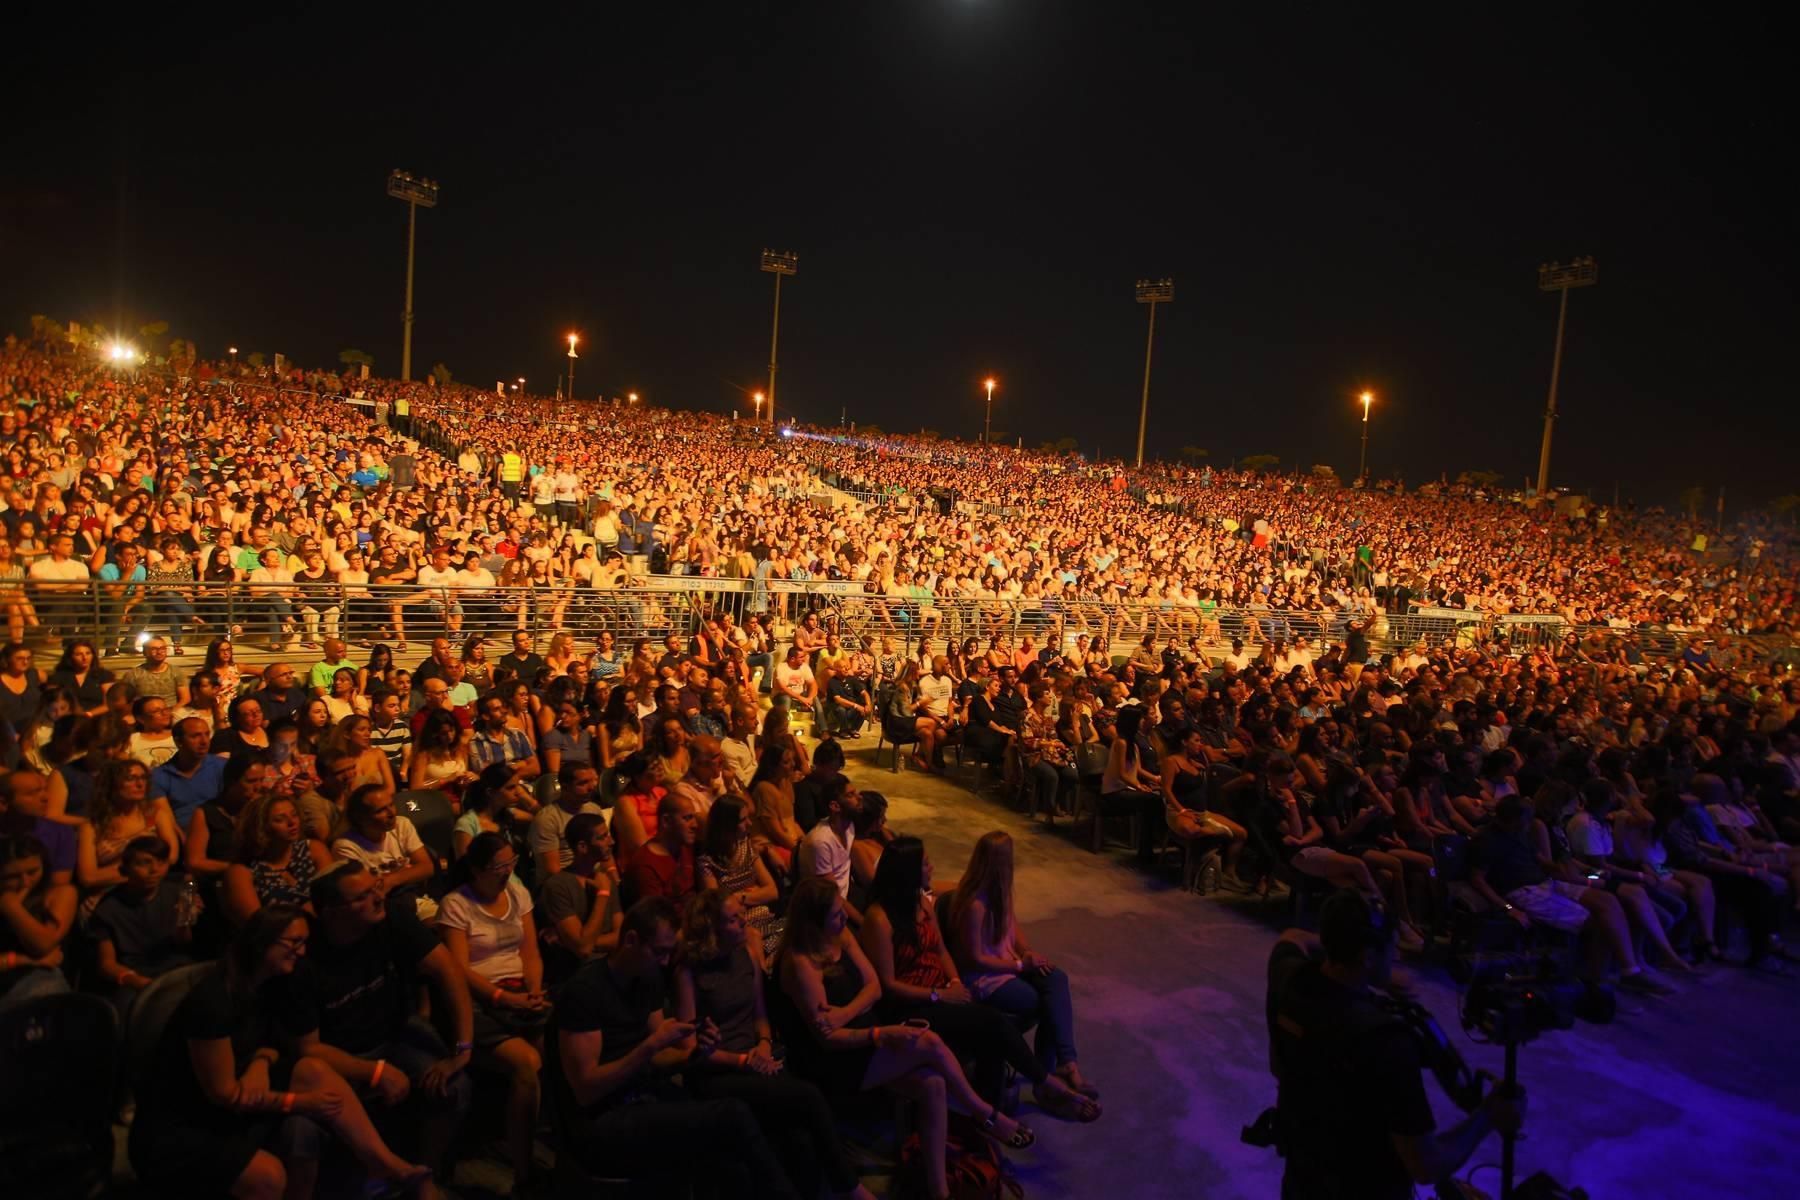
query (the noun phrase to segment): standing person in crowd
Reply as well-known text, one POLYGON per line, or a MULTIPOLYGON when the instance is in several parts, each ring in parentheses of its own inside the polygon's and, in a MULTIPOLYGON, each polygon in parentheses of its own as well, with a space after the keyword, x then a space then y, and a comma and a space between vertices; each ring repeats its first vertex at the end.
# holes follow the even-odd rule
POLYGON ((154 1186, 264 1200, 312 1197, 328 1131, 343 1143, 372 1181, 403 1191, 425 1184, 431 1172, 394 1154, 377 1133, 353 1088, 321 1058, 289 1055, 282 1017, 286 982, 304 957, 310 930, 305 914, 291 906, 274 906, 257 913, 235 937, 226 954, 181 1002, 158 1044, 148 1092, 140 1096, 129 1142, 131 1163, 141 1179, 154 1186))

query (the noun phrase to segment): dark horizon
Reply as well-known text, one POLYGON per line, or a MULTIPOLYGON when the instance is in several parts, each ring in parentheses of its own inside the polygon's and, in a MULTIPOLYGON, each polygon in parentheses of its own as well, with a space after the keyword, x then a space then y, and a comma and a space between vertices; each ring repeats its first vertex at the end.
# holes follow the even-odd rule
POLYGON ((582 333, 579 394, 639 392, 653 404, 746 414, 766 375, 772 278, 756 269, 764 245, 801 255, 782 296, 780 410, 806 420, 978 436, 984 376, 997 376, 994 430, 1128 457, 1135 439, 1146 313, 1131 297, 1135 278, 1173 276, 1176 301, 1158 311, 1148 455, 1200 444, 1216 465, 1259 452, 1356 473, 1361 388, 1375 391, 1369 467, 1409 482, 1491 468, 1515 486, 1536 469, 1557 302, 1535 286, 1539 262, 1595 255, 1601 281, 1571 296, 1552 483, 1656 503, 1725 484, 1731 511, 1791 490, 1800 412, 1781 352, 1796 323, 1794 218, 1776 164, 1789 132, 1767 17, 1697 28, 1616 26, 1605 10, 1570 10, 1537 22, 1319 14, 1299 26, 1167 5, 944 0, 901 7, 725 5, 637 29, 589 15, 564 26, 512 30, 373 14, 349 34, 314 19, 102 39, 65 62, 66 32, 15 76, 12 177, 0 188, 0 326, 22 333, 32 312, 126 327, 162 319, 214 358, 229 344, 329 366, 343 347, 371 352, 380 375, 399 375, 406 207, 382 194, 391 167, 439 180, 442 205, 420 213, 413 376, 440 362, 475 387, 525 374, 534 391, 553 391, 568 330, 582 333))

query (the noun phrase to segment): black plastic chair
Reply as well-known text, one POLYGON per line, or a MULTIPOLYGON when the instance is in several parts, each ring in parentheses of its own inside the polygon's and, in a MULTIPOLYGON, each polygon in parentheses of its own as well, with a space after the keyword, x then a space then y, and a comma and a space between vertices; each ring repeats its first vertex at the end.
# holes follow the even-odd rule
POLYGON ((892 748, 893 754, 892 771, 897 774, 901 768, 902 749, 907 746, 916 746, 919 741, 916 730, 905 732, 896 731, 885 718, 880 724, 875 751, 875 765, 879 767, 879 760, 882 747, 885 743, 892 748))
POLYGON ((412 822, 423 844, 430 850, 441 869, 449 863, 453 855, 452 831, 459 814, 449 797, 439 790, 411 790, 398 793, 395 799, 396 811, 405 816, 412 822))
POLYGON ((84 994, 47 996, 24 1004, 0 1017, 0 1195, 38 1200, 89 1200, 105 1195, 110 1187, 114 1151, 111 1122, 117 1100, 119 1035, 116 1012, 103 998, 84 994))

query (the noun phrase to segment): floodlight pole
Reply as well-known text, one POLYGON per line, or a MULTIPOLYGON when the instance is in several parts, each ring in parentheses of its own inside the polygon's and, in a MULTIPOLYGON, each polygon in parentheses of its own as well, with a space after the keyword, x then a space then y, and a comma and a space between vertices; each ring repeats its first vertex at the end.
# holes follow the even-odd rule
POLYGON ((1548 474, 1550 461, 1569 289, 1590 286, 1597 282, 1597 264, 1594 257, 1577 258, 1567 265, 1556 263, 1539 265, 1539 290, 1560 292, 1559 310, 1536 490, 1540 497, 1548 495, 1548 474))
POLYGON ((429 208, 436 207, 440 186, 434 181, 414 177, 405 172, 395 170, 390 172, 387 184, 387 195, 407 201, 409 207, 408 238, 405 298, 403 318, 402 381, 410 381, 411 347, 414 318, 414 271, 417 210, 421 207, 429 208))
POLYGON ((782 277, 797 274, 797 254, 790 251, 776 252, 763 248, 760 270, 775 275, 774 304, 767 396, 770 428, 775 427, 776 391, 776 380, 778 357, 779 312, 782 277))
POLYGON ((1157 304, 1173 302, 1173 282, 1170 277, 1159 280, 1138 279, 1135 286, 1136 302, 1149 305, 1149 316, 1135 465, 1141 468, 1144 457, 1149 393, 1156 312, 1157 304))

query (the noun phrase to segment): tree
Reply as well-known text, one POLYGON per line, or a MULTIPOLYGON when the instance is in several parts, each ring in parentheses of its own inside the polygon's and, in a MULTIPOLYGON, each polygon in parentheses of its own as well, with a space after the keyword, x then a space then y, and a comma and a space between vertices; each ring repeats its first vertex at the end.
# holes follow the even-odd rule
POLYGON ((1066 435, 1055 442, 1053 448, 1057 453, 1062 454, 1075 453, 1079 448, 1079 443, 1077 439, 1066 435))
POLYGON ((142 325, 138 331, 140 339, 147 343, 152 343, 168 334, 170 324, 165 320, 159 320, 142 325))
POLYGON ((1460 484, 1486 489, 1490 489, 1502 481, 1503 477, 1500 472, 1488 470, 1467 470, 1459 473, 1456 482, 1460 484))
POLYGON ((338 358, 341 363, 351 366, 366 366, 373 369, 374 360, 371 355, 359 349, 347 348, 339 351, 338 358))
POLYGON ((1279 456, 1270 454, 1258 454, 1244 457, 1238 464, 1246 471, 1257 472, 1278 466, 1280 460, 1279 456))
POLYGON ((448 386, 452 381, 452 373, 444 363, 440 362, 433 366, 430 374, 440 387, 448 386))
POLYGON ((1181 459, 1193 462, 1208 457, 1210 452, 1206 449, 1192 444, 1180 446, 1177 452, 1181 459))
POLYGON ((1678 498, 1681 506, 1687 510, 1691 518, 1697 518, 1698 511, 1706 498, 1706 490, 1704 486, 1694 485, 1682 490, 1678 498))
POLYGON ((1793 519, 1796 523, 1800 525, 1800 493, 1789 493, 1775 498, 1770 505, 1772 511, 1779 516, 1787 516, 1793 519))
POLYGON ((1320 463, 1312 465, 1311 474, 1316 478, 1336 482, 1338 477, 1334 467, 1329 464, 1320 463))
POLYGON ((261 370, 266 364, 266 358, 263 352, 258 351, 249 353, 246 358, 246 362, 252 369, 261 370))
POLYGON ((879 425, 871 423, 859 426, 859 432, 872 437, 879 436, 884 432, 879 425))

